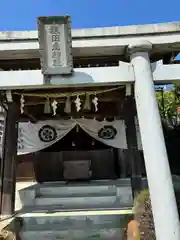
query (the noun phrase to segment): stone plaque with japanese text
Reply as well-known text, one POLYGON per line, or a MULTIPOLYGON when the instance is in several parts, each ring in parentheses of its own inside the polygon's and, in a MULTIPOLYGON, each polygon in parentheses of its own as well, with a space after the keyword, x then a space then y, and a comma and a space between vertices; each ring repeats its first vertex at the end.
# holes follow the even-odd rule
POLYGON ((64 17, 38 17, 38 21, 39 40, 41 59, 41 63, 42 73, 45 75, 56 75, 71 74, 73 70, 72 49, 71 29, 70 24, 70 20, 68 16, 64 17))

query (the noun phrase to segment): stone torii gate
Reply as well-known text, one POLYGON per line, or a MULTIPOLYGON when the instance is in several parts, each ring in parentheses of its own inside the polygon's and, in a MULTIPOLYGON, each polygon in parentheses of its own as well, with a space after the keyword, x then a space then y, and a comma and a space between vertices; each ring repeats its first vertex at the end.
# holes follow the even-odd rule
MULTIPOLYGON (((48 75, 44 77, 40 70, 4 72, 0 72, 0 81, 1 90, 9 92, 14 89, 41 89, 46 87, 50 88, 61 85, 61 87, 74 86, 78 87, 83 85, 92 86, 127 84, 134 84, 134 92, 145 162, 154 219, 157 240, 180 240, 180 226, 172 180, 162 129, 160 116, 155 96, 154 83, 169 83, 180 80, 180 64, 174 64, 163 65, 163 62, 155 62, 162 59, 166 61, 170 61, 171 57, 180 51, 180 23, 171 23, 165 24, 141 26, 117 27, 113 28, 76 30, 72 30, 72 39, 73 55, 80 57, 96 55, 100 56, 118 54, 120 58, 119 66, 113 67, 100 67, 80 68, 74 69, 73 74, 62 75, 62 72, 48 75)), ((0 58, 11 53, 15 50, 16 56, 20 55, 35 54, 39 51, 38 38, 37 32, 29 32, 19 33, 16 32, 9 34, 0 33, 0 39, 8 41, 4 44, 0 44, 0 58)), ((6 205, 10 204, 9 214, 13 213, 12 201, 14 194, 14 174, 15 168, 12 167, 15 151, 14 146, 14 138, 9 138, 9 130, 17 136, 15 121, 12 120, 12 116, 16 111, 11 99, 9 99, 6 120, 5 143, 8 136, 8 145, 9 149, 14 149, 13 151, 4 151, 4 162, 5 168, 11 172, 7 174, 8 179, 11 179, 11 191, 7 192, 12 196, 6 198, 6 205), (9 118, 13 123, 9 128, 9 118)), ((46 44, 44 51, 49 47, 46 44)), ((7 148, 7 144, 3 145, 7 148)))
POLYGON ((135 80, 134 84, 136 105, 139 124, 143 149, 145 163, 150 194, 151 198, 152 208, 157 239, 177 239, 180 237, 179 222, 172 181, 163 133, 160 116, 155 94, 152 71, 149 57, 149 53, 153 46, 149 41, 139 41, 129 45, 127 49, 130 56, 130 60, 134 70, 135 80))

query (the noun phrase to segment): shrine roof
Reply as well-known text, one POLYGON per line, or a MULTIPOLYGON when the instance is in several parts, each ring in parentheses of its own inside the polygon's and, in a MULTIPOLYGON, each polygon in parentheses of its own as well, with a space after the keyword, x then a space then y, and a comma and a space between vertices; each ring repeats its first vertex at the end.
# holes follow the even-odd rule
MULTIPOLYGON (((170 23, 150 24, 143 25, 121 26, 110 27, 98 28, 74 29, 72 31, 72 35, 73 39, 83 38, 102 37, 116 36, 139 35, 146 35, 150 34, 151 35, 158 34, 177 33, 175 32, 180 33, 180 22, 168 22, 170 23)), ((34 40, 38 39, 38 32, 36 31, 1 31, 0 34, 0 40, 29 40, 34 40)))

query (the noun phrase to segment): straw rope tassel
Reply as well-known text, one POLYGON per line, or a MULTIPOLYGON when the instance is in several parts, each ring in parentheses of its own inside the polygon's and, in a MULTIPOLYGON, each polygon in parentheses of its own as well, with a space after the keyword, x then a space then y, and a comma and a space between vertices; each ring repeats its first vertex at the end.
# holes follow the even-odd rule
POLYGON ((90 95, 88 94, 86 94, 86 98, 84 106, 84 110, 86 110, 90 111, 91 109, 90 95))
POLYGON ((69 96, 66 98, 66 99, 64 112, 67 113, 71 113, 71 100, 69 96))
POLYGON ((44 105, 44 113, 47 114, 51 113, 50 101, 49 98, 47 98, 44 105))

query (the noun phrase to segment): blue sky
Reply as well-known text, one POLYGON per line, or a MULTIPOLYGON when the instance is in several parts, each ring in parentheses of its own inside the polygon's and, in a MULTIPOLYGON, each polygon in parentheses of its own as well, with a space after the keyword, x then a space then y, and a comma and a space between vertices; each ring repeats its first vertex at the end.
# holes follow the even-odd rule
POLYGON ((0 18, 0 31, 9 30, 33 30, 37 28, 36 21, 37 16, 52 15, 70 15, 72 19, 72 24, 73 28, 99 27, 121 25, 143 24, 163 22, 180 21, 180 0, 173 0, 171 1, 165 0, 111 0, 62 0, 0 0, 1 13, 0 18))

